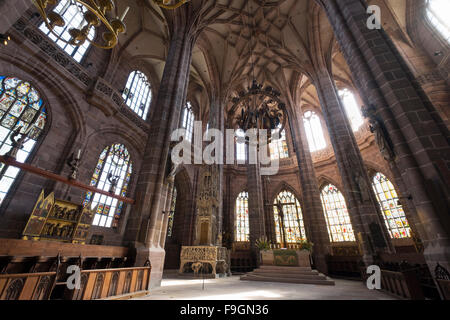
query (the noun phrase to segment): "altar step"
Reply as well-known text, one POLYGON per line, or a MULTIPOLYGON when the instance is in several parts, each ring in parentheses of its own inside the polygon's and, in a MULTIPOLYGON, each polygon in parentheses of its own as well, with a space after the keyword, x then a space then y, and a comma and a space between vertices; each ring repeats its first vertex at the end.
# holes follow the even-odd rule
POLYGON ((269 266, 262 266, 259 268, 254 270, 253 272, 262 273, 280 273, 294 275, 308 274, 309 275, 313 274, 315 275, 319 275, 319 273, 317 270, 313 270, 309 267, 291 267, 269 266))
POLYGON ((254 271, 241 276, 240 280, 251 281, 276 282, 299 284, 328 285, 335 285, 334 281, 330 279, 316 270, 312 270, 311 268, 289 267, 267 266, 262 266, 254 271))

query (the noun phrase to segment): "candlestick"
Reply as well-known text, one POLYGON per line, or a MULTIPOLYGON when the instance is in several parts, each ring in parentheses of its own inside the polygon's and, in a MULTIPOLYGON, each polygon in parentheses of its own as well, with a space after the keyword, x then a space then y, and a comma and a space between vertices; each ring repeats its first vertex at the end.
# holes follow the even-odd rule
POLYGON ((123 22, 130 8, 129 5, 125 10, 120 19, 122 22, 123 22))

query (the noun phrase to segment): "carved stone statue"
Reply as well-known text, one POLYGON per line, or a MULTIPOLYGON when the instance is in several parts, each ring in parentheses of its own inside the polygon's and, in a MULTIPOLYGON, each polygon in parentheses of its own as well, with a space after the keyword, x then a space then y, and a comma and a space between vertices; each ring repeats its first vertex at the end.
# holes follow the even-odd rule
POLYGON ((363 107, 362 110, 363 116, 369 120, 370 126, 370 130, 375 136, 375 140, 379 148, 381 153, 385 160, 390 161, 394 161, 396 157, 390 138, 386 129, 382 122, 377 118, 375 114, 376 110, 374 105, 370 105, 369 107, 363 107))
POLYGON ((172 161, 172 151, 176 143, 175 142, 171 142, 169 149, 169 153, 167 161, 167 173, 166 177, 167 181, 172 182, 174 182, 175 177, 177 173, 179 166, 179 164, 172 161))
POLYGON ((360 194, 361 202, 365 202, 370 200, 369 188, 363 175, 359 174, 361 173, 357 171, 356 170, 353 176, 353 177, 356 187, 357 185, 359 196, 360 194))

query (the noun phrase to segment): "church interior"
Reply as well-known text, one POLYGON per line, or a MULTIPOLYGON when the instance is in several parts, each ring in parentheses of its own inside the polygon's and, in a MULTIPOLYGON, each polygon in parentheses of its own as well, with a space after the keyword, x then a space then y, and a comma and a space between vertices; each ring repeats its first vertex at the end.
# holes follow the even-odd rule
POLYGON ((357 299, 450 300, 450 1, 444 0, 8 0, 0 3, 0 300, 78 300, 238 299, 357 299), (253 144, 252 131, 261 139, 253 144), (197 291, 203 284, 211 291, 197 291))

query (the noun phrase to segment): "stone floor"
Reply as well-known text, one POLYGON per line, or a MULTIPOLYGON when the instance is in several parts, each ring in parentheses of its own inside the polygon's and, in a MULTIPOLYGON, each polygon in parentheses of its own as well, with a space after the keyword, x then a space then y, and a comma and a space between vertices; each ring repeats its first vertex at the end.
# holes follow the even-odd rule
POLYGON ((140 300, 394 300, 395 298, 389 295, 379 291, 369 291, 362 282, 345 280, 335 279, 336 286, 303 285, 293 284, 262 282, 241 281, 238 275, 228 278, 208 280, 194 280, 178 279, 173 275, 164 277, 161 288, 152 289, 151 294, 147 296, 138 298, 140 300))

